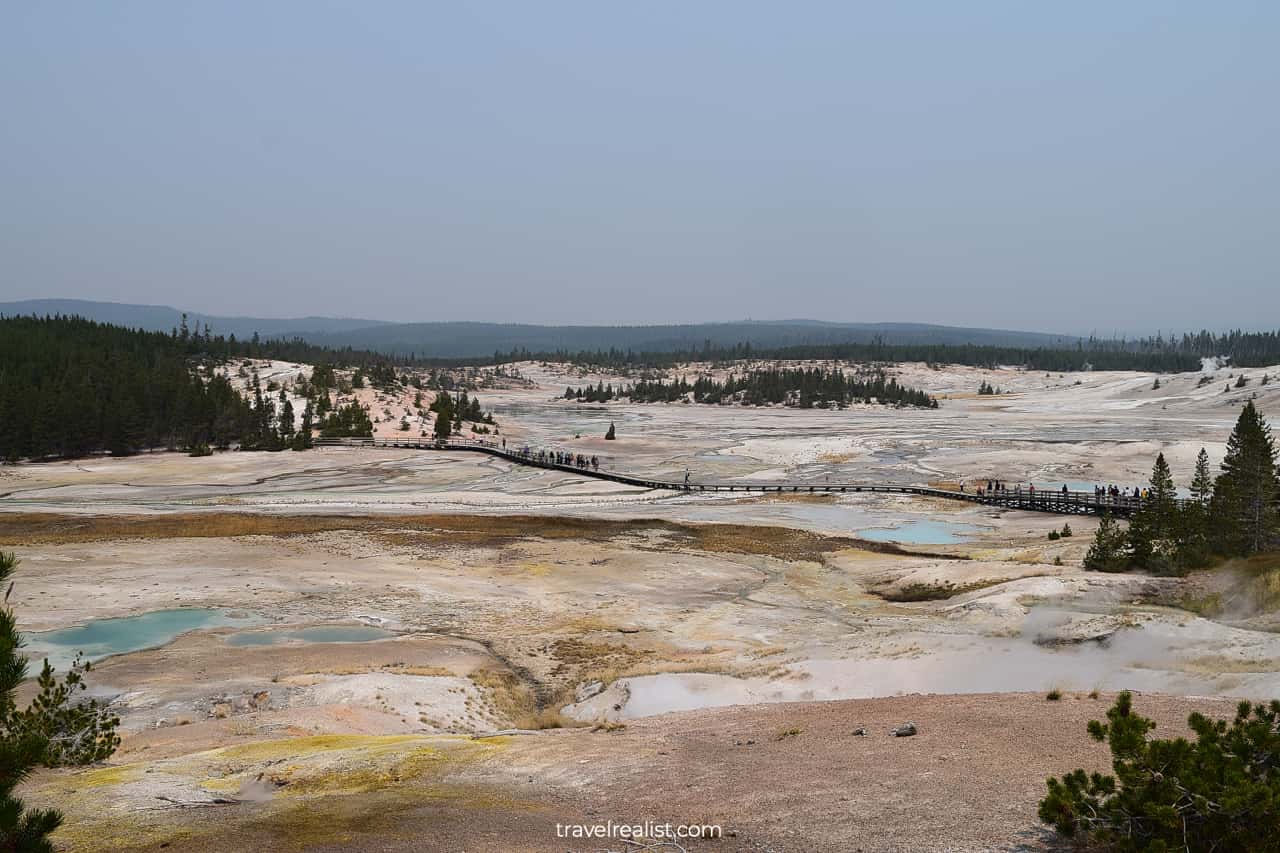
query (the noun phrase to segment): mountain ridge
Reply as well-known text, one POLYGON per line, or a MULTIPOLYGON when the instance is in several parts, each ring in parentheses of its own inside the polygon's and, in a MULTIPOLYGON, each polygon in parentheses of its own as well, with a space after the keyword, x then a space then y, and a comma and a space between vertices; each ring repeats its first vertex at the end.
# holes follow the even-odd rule
POLYGON ((165 332, 179 325, 185 312, 189 327, 208 325, 215 334, 270 338, 300 337, 315 344, 373 350, 395 355, 467 358, 521 350, 541 352, 621 349, 652 352, 732 346, 743 342, 759 348, 844 343, 865 343, 880 339, 889 344, 929 344, 1047 347, 1074 346, 1081 337, 1041 332, 964 327, 908 322, 851 323, 805 319, 732 321, 707 323, 627 325, 496 323, 482 321, 396 322, 358 318, 313 316, 286 318, 211 315, 164 306, 70 299, 35 299, 0 303, 0 315, 35 314, 73 314, 100 322, 165 332))

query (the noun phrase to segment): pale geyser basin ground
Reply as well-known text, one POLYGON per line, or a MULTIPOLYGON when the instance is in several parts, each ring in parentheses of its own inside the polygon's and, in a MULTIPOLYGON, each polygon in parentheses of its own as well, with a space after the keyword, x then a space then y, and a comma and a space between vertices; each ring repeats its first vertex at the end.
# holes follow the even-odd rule
MULTIPOLYGON (((977 482, 990 478, 1060 487, 1061 483, 1137 485, 1146 481, 1155 452, 1164 451, 1178 478, 1187 479, 1197 451, 1205 446, 1216 465, 1240 405, 1249 398, 1273 421, 1280 412, 1280 382, 1223 390, 1229 369, 1216 370, 1206 386, 1199 372, 1162 377, 1158 390, 1151 374, 1122 372, 1062 374, 903 365, 895 371, 900 380, 940 396, 938 411, 858 405, 842 411, 693 405, 576 404, 558 398, 566 385, 628 382, 626 377, 581 373, 554 366, 515 365, 531 386, 481 391, 481 402, 497 414, 502 436, 512 446, 554 447, 600 456, 602 467, 679 482, 688 470, 693 482, 778 479, 876 483, 977 482), (1009 393, 979 398, 975 389, 985 380, 1009 393), (609 422, 618 424, 617 441, 602 440, 609 422)), ((300 454, 257 454, 245 461, 230 453, 200 460, 171 455, 120 460, 97 459, 0 469, 0 505, 11 511, 168 511, 176 508, 233 507, 262 511, 592 512, 601 508, 643 513, 651 505, 699 505, 673 495, 512 466, 499 460, 391 451, 326 450, 300 454)), ((362 397, 376 410, 398 413, 411 399, 362 388, 362 397)), ((403 437, 392 415, 375 427, 383 437, 403 437)), ((290 366, 275 362, 271 370, 287 371, 290 366)))
MULTIPOLYGON (((585 721, 646 719, 674 731, 682 714, 730 714, 724 706, 909 695, 920 717, 968 692, 1137 689, 1183 695, 1268 697, 1279 694, 1280 651, 1271 614, 1241 611, 1210 620, 1177 605, 1215 591, 1212 579, 1085 574, 1078 566, 1095 521, 1071 517, 1075 536, 1050 543, 1046 535, 1069 519, 902 496, 694 496, 639 490, 480 457, 395 450, 341 449, 298 454, 151 455, 0 468, 1 545, 23 560, 13 601, 23 628, 42 632, 182 608, 260 614, 261 626, 197 626, 154 647, 105 657, 90 675, 98 695, 116 697, 127 738, 118 762, 151 762, 287 737, 454 737, 534 725, 548 708, 585 721), (312 642, 302 633, 358 624, 393 633, 352 642, 312 642), (910 553, 878 553, 841 538, 860 533, 902 541, 910 553), (279 521, 279 528, 235 530, 228 514, 279 521), (949 584, 953 593, 933 600, 904 601, 914 589, 949 584), (277 642, 238 646, 232 638, 261 633, 277 642), (181 518, 178 528, 146 527, 181 518)), ((937 413, 857 407, 841 412, 611 404, 591 413, 552 397, 588 379, 529 365, 541 387, 484 394, 509 440, 599 453, 611 467, 679 479, 687 467, 697 477, 927 483, 999 477, 1008 481, 1142 483, 1155 453, 1163 449, 1183 480, 1200 445, 1216 460, 1240 404, 1233 394, 1196 390, 1196 375, 1166 378, 1157 392, 1143 374, 1036 375, 1019 372, 905 368, 901 380, 952 396, 937 413), (970 394, 982 378, 1017 392, 994 400, 970 394), (616 421, 618 442, 584 431, 616 421)), ((165 765, 182 797, 208 797, 217 786, 165 765)), ((141 804, 112 782, 84 802, 141 804)), ((1274 384, 1257 401, 1275 417, 1274 384)), ((377 760, 342 753, 356 767, 377 760)))
MULTIPOLYGON (((1221 393, 1218 382, 1201 387, 1199 373, 1162 378, 1161 389, 1142 373, 1031 374, 1012 370, 898 368, 899 380, 931 391, 943 399, 939 411, 897 410, 859 405, 843 411, 615 403, 593 407, 556 399, 565 386, 626 379, 524 363, 517 367, 535 385, 482 393, 482 400, 498 416, 503 438, 516 447, 524 443, 580 450, 600 455, 607 467, 692 481, 966 482, 973 489, 985 475, 1011 482, 1141 483, 1154 451, 1162 450, 1182 469, 1201 444, 1216 456, 1244 393, 1221 393), (972 392, 984 380, 1010 393, 983 399, 972 392), (601 434, 610 422, 618 424, 620 440, 603 442, 601 434)), ((1060 579, 1076 563, 1093 522, 1074 518, 1078 537, 1056 545, 1042 541, 1054 518, 902 496, 700 496, 632 488, 562 473, 523 468, 498 459, 405 450, 325 449, 302 454, 221 454, 202 459, 162 453, 4 468, 0 504, 7 512, 114 513, 118 515, 229 511, 361 515, 443 512, 587 517, 611 520, 654 518, 672 522, 762 524, 897 543, 978 558, 961 568, 957 564, 918 557, 893 558, 904 582, 986 586, 942 603, 880 603, 866 608, 870 585, 858 588, 859 607, 876 615, 853 627, 869 633, 887 618, 890 633, 924 622, 963 626, 958 634, 971 634, 978 615, 994 621, 993 635, 1017 630, 1018 602, 1079 593, 1060 579), (1020 593, 998 582, 1010 574, 1053 577, 1062 589, 1020 593)), ((181 582, 159 586, 162 596, 121 590, 128 599, 110 606, 100 593, 86 607, 30 614, 28 624, 44 628, 82 624, 93 614, 140 616, 137 605, 150 597, 157 608, 180 603, 184 608, 208 603, 201 593, 223 579, 196 566, 175 566, 181 582)), ((303 589, 300 577, 279 577, 285 562, 271 556, 273 539, 260 543, 263 571, 217 599, 222 607, 255 605, 274 585, 303 589)), ((804 674, 817 684, 771 693, 780 698, 826 695, 823 681, 852 695, 892 695, 895 677, 804 674)), ((791 662, 837 660, 859 647, 845 636, 837 649, 787 649, 791 662)), ((1280 406, 1275 384, 1247 389, 1265 413, 1280 406)), ((928 690, 928 678, 906 677, 922 665, 898 662, 898 681, 928 690)), ((923 648, 954 655, 942 638, 956 630, 932 631, 923 648)), ((358 601, 328 615, 339 620, 377 610, 358 601)), ((367 594, 362 571, 342 585, 356 600, 367 594)), ((263 367, 272 376, 293 376, 303 371, 295 365, 272 363, 263 367)), ((374 561, 397 560, 372 542, 360 569, 374 561)), ((402 629, 436 626, 379 615, 402 629)), ((541 594, 539 576, 521 593, 530 602, 541 594)), ((365 389, 373 405, 396 411, 377 391, 365 389)), ((24 553, 29 568, 34 560, 57 560, 56 555, 24 553)), ((740 618, 738 626, 755 627, 756 615, 740 618)), ((1160 613, 1163 620, 1185 619, 1183 612, 1160 613)), ((1040 689, 1043 685, 1017 681, 1016 689, 1040 689)), ((1110 582, 1094 577, 1082 583, 1093 588, 1110 582)), ((169 544, 149 544, 148 553, 163 551, 169 544)), ((277 541, 292 551, 298 538, 277 541)), ((974 690, 993 687, 976 677, 974 690)), ((1032 675, 1053 665, 1028 667, 1032 675)))

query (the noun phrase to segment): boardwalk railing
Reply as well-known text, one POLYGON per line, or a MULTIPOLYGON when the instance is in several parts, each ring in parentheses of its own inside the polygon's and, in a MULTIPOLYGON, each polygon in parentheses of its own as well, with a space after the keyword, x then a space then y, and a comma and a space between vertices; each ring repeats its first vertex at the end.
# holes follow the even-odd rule
POLYGON ((444 441, 413 439, 338 438, 316 440, 319 446, 402 448, 420 450, 476 452, 508 460, 521 465, 565 472, 642 488, 686 492, 801 493, 892 493, 925 496, 1039 512, 1072 515, 1103 515, 1130 516, 1143 504, 1140 498, 1128 496, 1097 495, 1093 492, 1015 489, 978 493, 925 486, 863 483, 753 482, 698 482, 666 481, 572 464, 559 463, 526 448, 508 449, 494 441, 459 439, 444 441))

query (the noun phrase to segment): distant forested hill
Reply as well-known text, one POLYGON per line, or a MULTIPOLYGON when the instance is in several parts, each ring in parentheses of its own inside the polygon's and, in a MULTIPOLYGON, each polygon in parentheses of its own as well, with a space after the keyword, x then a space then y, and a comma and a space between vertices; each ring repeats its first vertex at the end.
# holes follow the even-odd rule
POLYGON ((196 312, 186 312, 170 307, 69 299, 37 299, 0 303, 0 316, 78 316, 101 323, 153 331, 169 332, 180 327, 185 312, 187 324, 193 329, 201 329, 207 324, 215 335, 234 336, 242 340, 251 338, 256 332, 263 338, 289 338, 317 333, 334 333, 380 325, 381 321, 362 319, 319 317, 312 316, 287 319, 207 315, 196 312))
POLYGON ((640 326, 550 326, 464 322, 392 324, 363 329, 307 334, 307 340, 333 347, 348 346, 393 354, 451 358, 482 357, 498 352, 525 351, 533 353, 574 352, 617 349, 644 352, 693 351, 747 344, 759 349, 843 343, 867 343, 877 340, 895 344, 962 344, 1031 347, 1074 346, 1078 339, 1041 333, 902 323, 845 324, 801 320, 770 322, 741 322, 640 326))
MULTIPOLYGON (((403 363, 490 363, 534 358, 611 366, 656 366, 689 360, 774 359, 833 359, 894 362, 913 361, 984 366, 1007 365, 1058 371, 1087 369, 1167 372, 1197 370, 1201 358, 1225 356, 1241 368, 1280 364, 1280 332, 1209 332, 1119 340, 1063 336, 1046 333, 908 323, 836 323, 802 320, 643 326, 550 326, 469 322, 389 323, 371 320, 312 317, 289 319, 211 317, 191 314, 186 319, 193 332, 208 326, 214 336, 234 336, 264 350, 273 346, 273 356, 311 362, 334 359, 327 353, 337 351, 345 363, 367 363, 392 358, 403 363)), ((171 308, 62 300, 0 303, 0 315, 76 314, 102 322, 166 332, 180 327, 183 314, 171 308)))
MULTIPOLYGON (((526 351, 535 353, 572 352, 616 349, 653 352, 681 351, 749 344, 756 348, 766 348, 880 341, 892 344, 962 344, 1028 348, 1074 345, 1078 338, 1045 333, 906 323, 836 323, 802 320, 618 326, 505 324, 477 322, 431 322, 397 323, 374 320, 316 317, 282 319, 216 316, 187 312, 187 324, 194 330, 208 325, 213 334, 248 339, 256 332, 262 338, 300 338, 323 346, 375 351, 392 355, 450 359, 492 356, 495 352, 526 351)), ((104 323, 167 332, 179 327, 184 312, 170 307, 60 299, 0 303, 0 315, 74 315, 104 323)))

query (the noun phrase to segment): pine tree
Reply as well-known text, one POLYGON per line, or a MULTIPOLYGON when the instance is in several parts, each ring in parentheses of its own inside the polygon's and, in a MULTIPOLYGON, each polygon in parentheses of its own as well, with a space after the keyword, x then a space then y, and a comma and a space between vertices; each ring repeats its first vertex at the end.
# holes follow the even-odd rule
POLYGON ((438 412, 436 415, 433 428, 433 434, 436 439, 442 440, 446 440, 453 434, 453 426, 451 417, 446 413, 438 412))
POLYGON ((348 404, 339 407, 321 422, 321 435, 326 438, 337 437, 371 437, 373 433, 373 424, 366 409, 357 402, 353 401, 348 404))
POLYGON ((1085 556, 1083 563, 1084 569, 1108 572, 1123 572, 1128 560, 1126 545, 1126 532, 1110 514, 1105 514, 1101 520, 1093 542, 1085 556))
POLYGON ((1177 563, 1183 568, 1194 568, 1202 566, 1208 561, 1210 550, 1209 527, 1209 504, 1214 490, 1207 452, 1202 448, 1197 455, 1195 470, 1190 487, 1190 499, 1183 504, 1180 513, 1180 532, 1177 551, 1177 563))
POLYGON ((278 419, 278 430, 281 446, 287 446, 291 441, 295 432, 295 417, 292 404, 285 391, 281 389, 279 396, 280 407, 278 419))
MULTIPOLYGON (((86 688, 81 674, 91 667, 78 661, 61 682, 46 661, 38 681, 39 691, 28 708, 20 710, 14 697, 27 672, 27 660, 20 652, 22 642, 12 610, 5 606, 0 607, 0 850, 18 853, 46 853, 54 848, 47 837, 63 823, 63 817, 57 810, 28 810, 13 791, 37 766, 83 765, 108 758, 119 744, 118 718, 113 717, 95 700, 80 702, 74 697, 86 688)), ((18 562, 13 554, 0 552, 0 587, 6 587, 18 562)))
POLYGON ((255 371, 252 375, 250 386, 253 393, 251 408, 250 429, 242 436, 241 445, 242 449, 251 450, 261 449, 265 441, 266 432, 269 427, 269 417, 266 412, 266 402, 263 396, 259 374, 255 371))
POLYGON ((1190 488, 1190 493, 1192 500, 1207 508, 1213 493, 1213 479, 1210 472, 1208 455, 1205 449, 1201 448, 1197 456, 1194 474, 1190 488))
POLYGON ((434 437, 439 440, 446 440, 453 434, 454 402, 448 391, 440 391, 431 407, 435 414, 435 420, 433 428, 434 437))
POLYGON ((1108 744, 1112 776, 1080 769, 1047 780, 1047 795, 1038 807, 1039 818, 1075 844, 1061 846, 1132 853, 1139 851, 1217 851, 1221 853, 1280 851, 1275 828, 1280 818, 1280 703, 1239 703, 1234 720, 1213 719, 1193 712, 1186 721, 1194 737, 1157 738, 1150 735, 1158 724, 1135 711, 1130 693, 1122 692, 1106 714, 1106 721, 1092 720, 1086 728, 1092 740, 1108 744))
POLYGON ((312 402, 308 399, 304 407, 299 430, 293 437, 292 446, 293 450, 298 451, 308 449, 313 446, 313 436, 312 436, 314 416, 312 402))
POLYGON ((605 440, 616 440, 616 431, 615 426, 613 422, 611 422, 605 436, 605 440))
POLYGON ((1276 467, 1276 450, 1270 428, 1251 402, 1243 408, 1227 444, 1227 449, 1215 487, 1211 504, 1212 538, 1217 550, 1227 556, 1245 556, 1261 552, 1272 545, 1280 532, 1280 519, 1277 512, 1277 502, 1280 498, 1280 481, 1276 467))
POLYGON ((1165 573, 1175 567, 1178 547, 1179 517, 1175 487, 1169 467, 1162 453, 1159 453, 1153 466, 1147 497, 1140 508, 1132 517, 1127 535, 1130 558, 1135 567, 1165 573))

